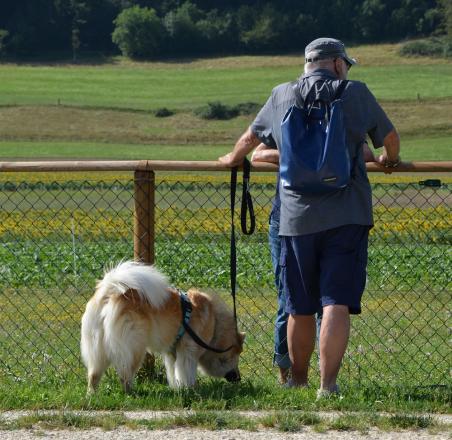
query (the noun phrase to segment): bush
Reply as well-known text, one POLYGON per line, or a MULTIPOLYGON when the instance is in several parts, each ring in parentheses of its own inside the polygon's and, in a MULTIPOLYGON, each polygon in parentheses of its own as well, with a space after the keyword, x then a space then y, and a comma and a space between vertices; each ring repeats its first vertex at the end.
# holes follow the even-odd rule
POLYGON ((174 112, 170 110, 165 107, 164 107, 156 110, 155 115, 157 117, 168 117, 174 115, 174 112))
POLYGON ((237 108, 225 105, 220 102, 210 102, 207 106, 199 108, 195 110, 195 114, 200 117, 204 119, 212 119, 225 120, 233 118, 238 116, 239 112, 237 108))
POLYGON ((236 106, 235 107, 240 115, 245 115, 256 114, 260 110, 262 106, 259 104, 252 102, 247 102, 245 103, 241 103, 236 106))
POLYGON ((136 58, 151 57, 155 56, 162 50, 162 46, 165 38, 166 32, 162 22, 153 8, 142 8, 138 6, 134 6, 123 10, 114 21, 115 29, 112 35, 112 40, 120 49, 123 55, 136 58))
POLYGON ((409 42, 404 44, 400 49, 399 53, 404 56, 421 56, 444 57, 452 57, 452 39, 444 38, 428 38, 430 39, 418 40, 409 42))
POLYGON ((206 106, 198 108, 194 111, 196 115, 204 119, 210 119, 225 120, 233 118, 239 115, 246 115, 255 114, 261 109, 261 105, 251 102, 241 103, 235 106, 231 106, 225 105, 220 102, 212 102, 206 106))

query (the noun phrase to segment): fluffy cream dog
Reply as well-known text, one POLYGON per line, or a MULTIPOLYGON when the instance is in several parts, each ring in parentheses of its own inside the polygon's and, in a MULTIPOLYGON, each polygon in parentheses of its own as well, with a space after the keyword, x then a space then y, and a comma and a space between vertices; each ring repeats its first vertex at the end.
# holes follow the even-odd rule
POLYGON ((106 369, 112 364, 115 368, 126 392, 130 391, 133 378, 142 363, 146 353, 161 353, 164 358, 167 377, 170 386, 175 388, 195 385, 197 367, 206 374, 217 377, 224 377, 230 381, 240 380, 238 365, 245 335, 237 331, 233 314, 219 297, 192 290, 187 293, 192 308, 189 325, 198 336, 211 347, 227 350, 223 353, 216 353, 200 346, 181 328, 183 317, 180 293, 168 286, 167 278, 153 267, 129 261, 120 264, 105 274, 103 279, 98 283, 95 294, 88 302, 82 319, 81 332, 81 349, 82 357, 88 373, 88 392, 93 393, 106 369))

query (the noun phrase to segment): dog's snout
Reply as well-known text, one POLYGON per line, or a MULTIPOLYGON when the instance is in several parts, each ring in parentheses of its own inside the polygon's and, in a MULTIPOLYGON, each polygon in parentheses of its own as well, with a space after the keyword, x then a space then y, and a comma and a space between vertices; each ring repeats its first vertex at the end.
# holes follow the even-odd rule
POLYGON ((234 370, 230 370, 232 371, 227 372, 224 377, 229 382, 237 382, 241 380, 240 374, 236 371, 234 370))

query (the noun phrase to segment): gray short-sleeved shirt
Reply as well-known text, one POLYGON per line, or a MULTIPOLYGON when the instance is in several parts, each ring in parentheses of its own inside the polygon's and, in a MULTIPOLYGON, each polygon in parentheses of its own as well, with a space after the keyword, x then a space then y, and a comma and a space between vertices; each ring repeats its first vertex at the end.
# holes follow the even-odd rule
MULTIPOLYGON (((373 225, 371 190, 367 175, 362 149, 363 143, 369 135, 375 148, 382 147, 384 138, 393 129, 393 125, 364 83, 349 80, 342 95, 346 131, 354 170, 351 182, 345 189, 319 196, 307 196, 280 186, 281 209, 280 220, 280 235, 287 236, 303 235, 322 231, 349 224, 373 225)), ((274 88, 271 95, 251 125, 251 130, 262 142, 269 146, 275 146, 280 150, 281 142, 281 122, 286 112, 296 102, 292 83, 284 83, 274 88)), ((317 70, 306 77, 306 87, 302 90, 308 90, 311 84, 320 79, 327 80, 334 91, 341 82, 328 70, 317 70)))

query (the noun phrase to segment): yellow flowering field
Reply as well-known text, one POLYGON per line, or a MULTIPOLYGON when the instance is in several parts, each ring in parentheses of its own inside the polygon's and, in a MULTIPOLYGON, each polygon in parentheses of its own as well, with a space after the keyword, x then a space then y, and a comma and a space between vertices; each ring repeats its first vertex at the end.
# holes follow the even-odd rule
MULTIPOLYGON (((71 181, 87 181, 100 180, 106 183, 110 183, 116 181, 128 181, 133 179, 133 172, 97 172, 0 172, 0 184, 7 182, 11 182, 17 184, 23 182, 34 183, 41 182, 46 183, 57 182, 61 183, 71 181)), ((164 182, 210 182, 214 183, 229 182, 229 174, 224 172, 212 173, 183 173, 156 171, 156 183, 164 182)), ((430 178, 439 178, 445 183, 452 183, 452 175, 448 174, 442 174, 438 177, 434 172, 428 175, 399 173, 388 175, 381 173, 369 173, 369 178, 372 183, 411 183, 430 178)), ((251 177, 251 182, 269 184, 276 182, 274 173, 260 173, 254 172, 251 177)))
POLYGON ((371 234, 385 237, 396 234, 402 237, 410 236, 416 238, 425 238, 427 235, 433 242, 442 237, 449 235, 451 239, 452 210, 446 206, 442 206, 427 208, 392 208, 379 206, 374 209, 374 217, 375 227, 371 230, 371 234))
MULTIPOLYGON (((0 210, 0 236, 7 234, 19 237, 36 238, 42 238, 48 236, 64 236, 73 232, 78 236, 97 238, 101 237, 122 238, 131 237, 133 225, 133 212, 125 210, 119 212, 99 209, 91 211, 76 210, 70 211, 63 209, 61 210, 36 210, 28 211, 25 216, 23 212, 14 212, 8 213, 0 210)), ((183 236, 192 233, 226 233, 230 230, 229 209, 212 208, 195 210, 171 208, 163 210, 157 208, 155 213, 156 217, 156 232, 168 235, 183 236)), ((268 218, 270 207, 262 208, 256 207, 255 212, 257 219, 263 219, 268 218)), ((257 221, 257 231, 262 232, 266 231, 266 222, 257 221)))
MULTIPOLYGON (((11 235, 16 237, 39 238, 51 236, 64 236, 72 234, 88 238, 110 237, 115 238, 128 238, 132 236, 133 220, 133 213, 128 210, 115 211, 101 209, 86 211, 80 209, 71 211, 65 209, 57 210, 32 210, 25 213, 17 211, 8 213, 0 210, 0 236, 11 235)), ((450 233, 450 226, 452 222, 452 212, 448 207, 442 206, 419 209, 415 208, 388 207, 378 206, 374 209, 375 225, 370 234, 385 237, 396 234, 402 237, 424 238, 428 237, 434 241, 450 233)), ((164 210, 156 208, 156 233, 172 236, 185 236, 189 234, 216 234, 221 233, 226 234, 230 229, 230 216, 228 208, 200 208, 193 210, 186 208, 169 208, 164 210)), ((266 232, 270 206, 255 208, 257 232, 266 232)))

